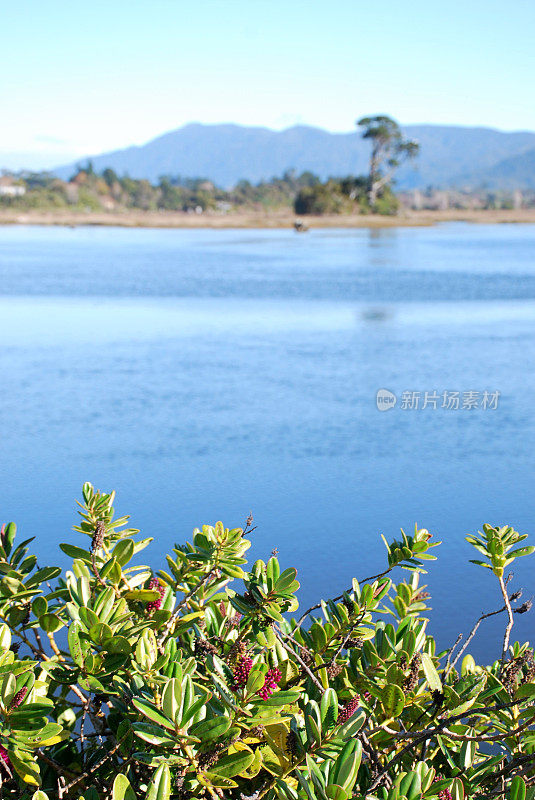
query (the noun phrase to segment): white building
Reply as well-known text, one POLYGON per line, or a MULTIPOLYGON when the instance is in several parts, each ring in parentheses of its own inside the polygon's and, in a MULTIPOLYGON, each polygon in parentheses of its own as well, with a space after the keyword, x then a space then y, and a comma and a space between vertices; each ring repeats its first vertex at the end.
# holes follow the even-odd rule
POLYGON ((26 188, 23 186, 15 183, 12 178, 3 175, 0 179, 0 196, 6 196, 15 197, 24 195, 26 192, 26 188))

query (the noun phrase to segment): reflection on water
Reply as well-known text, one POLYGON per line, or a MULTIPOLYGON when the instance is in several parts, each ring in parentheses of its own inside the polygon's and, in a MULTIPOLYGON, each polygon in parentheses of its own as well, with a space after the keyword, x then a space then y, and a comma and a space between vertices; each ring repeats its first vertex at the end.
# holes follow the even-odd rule
MULTIPOLYGON (((265 558, 276 545, 284 563, 300 567, 303 603, 346 586, 353 575, 371 574, 383 563, 379 531, 390 537, 418 522, 443 540, 441 559, 426 579, 433 593, 434 616, 445 644, 468 624, 459 609, 468 583, 485 609, 501 602, 491 579, 464 563, 470 555, 463 537, 486 521, 508 523, 532 533, 533 497, 535 314, 534 229, 530 226, 446 226, 432 229, 317 231, 298 237, 291 231, 179 231, 0 228, 0 398, 2 516, 17 519, 26 535, 40 534, 40 557, 48 557, 52 543, 68 539, 75 514, 73 501, 84 479, 119 491, 120 511, 131 511, 134 523, 156 539, 155 554, 186 538, 195 525, 221 518, 229 525, 240 524, 252 507, 257 525, 252 555, 265 558), (378 413, 375 393, 384 386, 400 397, 403 391, 500 390, 500 404, 495 411, 401 410, 378 413)), ((521 564, 517 576, 528 594, 535 591, 529 565, 521 564)), ((528 638, 529 614, 518 625, 528 638)))
POLYGON ((363 320, 371 322, 383 322, 393 317, 394 313, 394 308, 365 307, 360 313, 363 320))

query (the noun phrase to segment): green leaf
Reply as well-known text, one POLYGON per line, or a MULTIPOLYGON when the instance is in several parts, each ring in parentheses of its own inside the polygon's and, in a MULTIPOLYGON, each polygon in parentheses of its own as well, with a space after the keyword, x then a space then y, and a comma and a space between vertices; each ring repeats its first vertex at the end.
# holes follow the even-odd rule
POLYGON ((126 592, 124 596, 127 600, 131 600, 138 601, 145 603, 151 602, 157 600, 160 596, 159 592, 155 590, 147 589, 139 589, 126 592))
POLYGON ((179 722, 178 717, 182 700, 182 690, 181 681, 177 678, 171 678, 166 684, 162 693, 162 710, 168 717, 176 722, 179 722))
POLYGON ((79 559, 85 562, 90 564, 92 560, 91 555, 88 551, 77 546, 65 543, 61 543, 59 546, 62 551, 71 558, 75 559, 79 559))
POLYGON ((515 692, 515 698, 519 699, 530 698, 535 698, 535 683, 527 683, 520 686, 515 692))
POLYGON ((352 791, 356 779, 362 756, 362 745, 357 741, 349 740, 336 760, 330 775, 332 782, 340 786, 349 793, 352 791))
POLYGON ((234 780, 216 774, 212 772, 204 772, 206 773, 201 773, 197 776, 200 783, 204 785, 210 785, 219 788, 224 788, 228 789, 237 787, 239 785, 234 780), (206 784, 205 778, 210 783, 206 784))
POLYGON ((81 623, 75 621, 70 625, 68 633, 68 641, 70 652, 74 661, 78 666, 83 667, 84 661, 84 653, 80 641, 80 633, 82 629, 81 623))
POLYGON ((526 796, 526 785, 522 777, 517 775, 512 778, 509 793, 509 800, 525 800, 526 796))
POLYGON ((93 606, 94 611, 102 622, 106 622, 111 614, 115 603, 115 593, 112 587, 107 588, 102 590, 96 599, 93 606))
POLYGON ((201 618, 205 615, 203 611, 198 611, 196 612, 192 612, 179 617, 175 629, 175 633, 178 631, 184 631, 192 627, 192 622, 196 619, 201 618))
POLYGON ((455 778, 452 783, 451 792, 452 800, 464 800, 464 787, 463 783, 460 778, 455 778))
MULTIPOLYGON (((282 572, 275 584, 275 593, 280 594, 289 591, 295 581, 296 583, 297 570, 294 568, 288 568, 282 572)), ((299 584, 297 584, 297 588, 299 588, 299 584)))
POLYGON ((340 786, 333 783, 329 783, 325 789, 325 793, 330 800, 349 800, 351 795, 340 786))
POLYGON ((442 692, 442 684, 439 676, 431 657, 426 653, 421 653, 422 667, 426 678, 431 690, 442 692))
POLYGON ((30 732, 27 730, 20 732, 20 738, 24 739, 27 746, 36 747, 52 743, 52 740, 57 740, 57 738, 63 731, 62 726, 57 723, 49 723, 35 732, 30 732))
POLYGON ((146 800, 169 800, 171 789, 171 773, 168 765, 164 763, 159 766, 156 771, 146 794, 146 800))
POLYGON ((360 710, 349 720, 339 728, 339 735, 345 739, 348 739, 354 737, 364 724, 366 720, 366 713, 364 710, 360 710))
POLYGON ((511 559, 513 558, 520 557, 532 554, 535 550, 535 546, 526 546, 528 547, 521 548, 511 551, 507 555, 507 559, 511 559))
POLYGON ((37 618, 42 616, 47 613, 48 609, 48 603, 44 596, 38 596, 31 602, 32 611, 37 618))
POLYGON ((269 590, 273 589, 280 575, 280 569, 278 561, 275 557, 271 557, 267 563, 266 568, 266 576, 269 590))
POLYGON ((76 678, 79 673, 78 670, 73 670, 65 668, 58 664, 53 662, 44 662, 40 665, 43 670, 51 675, 54 681, 64 684, 71 684, 76 682, 76 678))
POLYGON ((403 709, 405 701, 405 696, 400 687, 395 684, 386 684, 381 691, 380 701, 384 713, 387 718, 394 718, 398 716, 403 709))
POLYGON ((102 622, 98 622, 89 629, 89 635, 92 641, 101 646, 107 640, 111 639, 113 632, 110 626, 102 622))
POLYGON ((16 772, 23 781, 25 783, 36 786, 41 786, 41 781, 39 768, 32 756, 25 752, 18 749, 16 752, 9 752, 9 757, 16 772))
POLYGON ((468 674, 474 673, 476 666, 474 658, 468 653, 463 659, 461 665, 461 675, 464 676, 468 674))
POLYGON ((196 699, 187 709, 183 709, 182 718, 180 721, 181 726, 186 726, 189 721, 195 717, 195 716, 206 703, 207 703, 211 696, 209 693, 206 697, 202 696, 196 699))
POLYGON ((222 562, 221 567, 222 572, 226 575, 233 578, 242 579, 246 578, 246 574, 240 567, 231 565, 227 563, 223 564, 222 562))
POLYGON ((463 769, 466 770, 472 765, 475 756, 477 744, 471 741, 467 741, 462 744, 459 755, 460 764, 463 769))
POLYGON ((88 630, 94 625, 100 622, 98 617, 93 610, 84 606, 78 607, 79 618, 88 630))
POLYGON ((8 625, 4 623, 0 625, 0 648, 6 651, 10 649, 12 637, 8 625))
POLYGON ((284 690, 276 692, 267 699, 262 701, 263 705, 272 706, 281 706, 294 703, 298 700, 301 694, 299 691, 291 690, 284 690))
POLYGON ((115 779, 113 785, 112 800, 137 800, 136 795, 129 781, 126 776, 122 774, 118 774, 115 779))
POLYGON ((83 606, 89 606, 91 598, 91 591, 89 583, 88 577, 84 575, 80 575, 77 579, 77 593, 83 606))
POLYGON ((319 767, 309 753, 307 753, 306 758, 306 762, 309 772, 310 778, 312 782, 316 788, 319 792, 321 797, 323 796, 325 783, 325 778, 322 772, 319 767))
POLYGON ((301 770, 297 770, 296 775, 299 783, 301 787, 304 791, 308 799, 309 800, 317 800, 316 796, 312 789, 311 782, 301 770))
POLYGON ((321 727, 318 723, 317 719, 311 714, 305 714, 305 726, 309 742, 308 743, 309 745, 315 743, 321 743, 322 737, 322 732, 321 727))
POLYGON ((136 660, 143 670, 151 669, 158 658, 157 642, 154 632, 150 629, 145 629, 138 640, 135 651, 136 660))
POLYGON ((121 579, 122 575, 122 571, 121 566, 117 560, 112 557, 106 563, 102 568, 100 572, 102 578, 107 577, 110 582, 115 585, 118 585, 121 579))
MULTIPOLYGON (((333 688, 328 688, 324 693, 320 705, 321 717, 322 723, 333 724, 335 723, 338 716, 338 699, 336 693, 333 688)), ((334 783, 339 783, 334 777, 333 779, 334 783)))
POLYGON ((130 561, 134 554, 135 545, 133 540, 129 539, 123 539, 117 543, 113 551, 113 557, 120 565, 122 567, 126 565, 130 561))
POLYGON ((132 653, 132 646, 124 636, 113 636, 110 638, 105 640, 102 645, 103 649, 110 653, 117 654, 128 655, 132 653))
POLYGON ((174 747, 176 744, 176 739, 171 737, 166 731, 151 723, 135 722, 132 727, 138 737, 145 741, 158 746, 174 747))
POLYGON ((39 620, 40 625, 46 633, 53 633, 57 631, 64 626, 63 621, 56 615, 52 613, 45 613, 39 620))
POLYGON ((231 725, 231 720, 229 717, 221 716, 211 719, 203 720, 192 727, 190 731, 191 735, 197 737, 205 742, 214 740, 222 736, 227 732, 231 725))
POLYGON ((9 555, 11 551, 15 539, 17 527, 15 523, 9 522, 5 526, 2 538, 2 542, 7 555, 9 555))
POLYGON ((54 579, 61 574, 61 569, 58 567, 45 567, 38 570, 29 578, 25 580, 25 583, 28 588, 32 588, 46 582, 54 579))
POLYGON ((418 800, 422 797, 421 778, 417 771, 410 771, 401 780, 399 784, 399 791, 400 795, 405 797, 409 800, 418 800))
POLYGON ((254 754, 248 751, 239 751, 225 756, 218 761, 211 770, 215 775, 231 778, 248 769, 254 760, 254 754))
POLYGON ((249 695, 255 694, 257 692, 264 686, 265 680, 265 671, 264 671, 257 667, 254 667, 250 673, 246 684, 246 688, 249 695))
POLYGON ((135 708, 154 722, 170 730, 174 730, 174 723, 165 716, 151 703, 143 698, 136 697, 131 701, 135 708))
POLYGON ((86 678, 82 677, 79 678, 79 683, 81 687, 85 690, 89 692, 104 692, 105 690, 103 684, 94 676, 91 675, 86 678))

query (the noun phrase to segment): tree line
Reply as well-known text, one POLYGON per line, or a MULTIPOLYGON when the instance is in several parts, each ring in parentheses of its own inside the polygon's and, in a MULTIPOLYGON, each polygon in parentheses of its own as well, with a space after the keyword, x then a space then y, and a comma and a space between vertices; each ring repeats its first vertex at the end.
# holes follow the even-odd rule
POLYGON ((50 173, 25 171, 7 176, 25 191, 17 193, 0 193, 0 205, 27 209, 59 209, 72 207, 89 211, 133 209, 148 211, 178 211, 196 213, 211 211, 225 212, 238 209, 272 210, 293 208, 296 214, 395 213, 399 205, 393 190, 394 173, 405 159, 414 157, 418 151, 418 143, 404 139, 398 124, 387 116, 365 117, 357 123, 364 139, 371 141, 368 175, 322 178, 307 170, 299 175, 293 170, 286 171, 282 176, 254 183, 243 179, 230 189, 221 188, 206 178, 187 178, 163 174, 156 183, 119 174, 109 167, 100 172, 95 171, 92 161, 80 166, 67 182, 50 173))

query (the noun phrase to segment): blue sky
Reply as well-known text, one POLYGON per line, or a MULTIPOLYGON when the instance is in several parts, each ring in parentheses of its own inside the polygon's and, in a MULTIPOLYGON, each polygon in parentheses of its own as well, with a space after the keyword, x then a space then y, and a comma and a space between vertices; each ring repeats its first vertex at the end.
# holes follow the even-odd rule
POLYGON ((226 122, 282 128, 299 122, 338 131, 351 130, 357 116, 386 112, 404 123, 436 123, 491 126, 508 130, 535 129, 533 87, 535 80, 535 3, 531 0, 426 0, 372 2, 359 0, 154 0, 26 0, 22 3, 0 0, 0 50, 3 66, 0 82, 0 166, 50 166, 75 157, 142 142, 191 121, 226 122))

